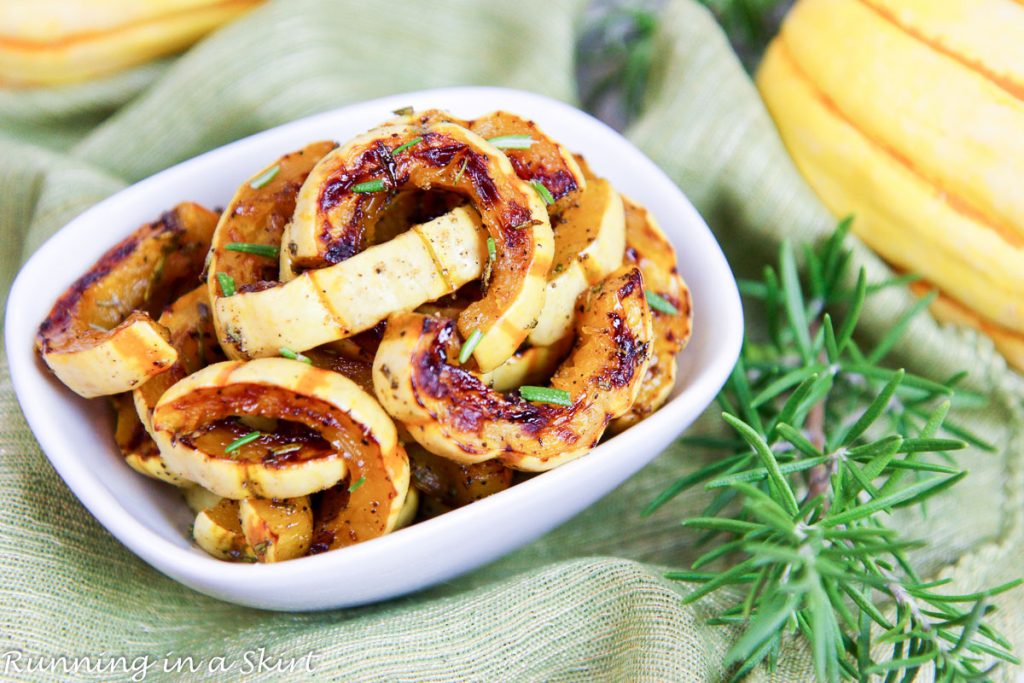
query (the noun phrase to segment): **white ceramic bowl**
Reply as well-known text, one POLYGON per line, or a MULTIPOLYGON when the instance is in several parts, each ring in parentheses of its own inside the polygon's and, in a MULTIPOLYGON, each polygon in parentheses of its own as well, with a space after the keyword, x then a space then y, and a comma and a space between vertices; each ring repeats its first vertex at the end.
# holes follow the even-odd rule
POLYGON ((14 388, 29 424, 54 467, 83 504, 114 536, 156 569, 198 591, 234 603, 276 610, 312 610, 358 605, 398 596, 453 578, 521 547, 585 509, 653 459, 703 411, 723 384, 737 357, 742 337, 742 314, 735 282, 722 252, 702 218, 667 176, 630 143, 601 122, 564 103, 529 93, 504 89, 468 87, 417 92, 375 100, 299 120, 219 148, 157 174, 92 207, 63 228, 29 259, 12 286, 6 317, 6 342, 14 388), (651 209, 680 253, 679 269, 692 290, 695 322, 693 339, 680 357, 681 370, 674 398, 656 414, 582 458, 491 497, 426 522, 350 548, 277 564, 262 565, 232 564, 213 559, 191 543, 186 531, 192 516, 174 489, 136 474, 124 464, 113 442, 106 402, 81 400, 53 378, 33 351, 34 332, 60 293, 114 243, 180 201, 192 199, 210 207, 225 206, 237 185, 275 157, 317 139, 346 140, 387 118, 392 110, 405 106, 444 108, 463 118, 502 108, 530 117, 552 136, 584 154, 597 173, 610 179, 618 189, 651 209))

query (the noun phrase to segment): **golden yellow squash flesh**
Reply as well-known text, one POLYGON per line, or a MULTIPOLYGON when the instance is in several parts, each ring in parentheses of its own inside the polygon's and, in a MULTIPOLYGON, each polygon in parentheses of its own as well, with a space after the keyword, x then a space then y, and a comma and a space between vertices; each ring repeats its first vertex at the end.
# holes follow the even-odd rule
POLYGON ((324 552, 379 537, 395 529, 403 515, 410 484, 410 466, 406 450, 399 443, 396 448, 377 459, 365 461, 352 469, 345 480, 320 494, 314 518, 315 524, 311 553, 324 552))

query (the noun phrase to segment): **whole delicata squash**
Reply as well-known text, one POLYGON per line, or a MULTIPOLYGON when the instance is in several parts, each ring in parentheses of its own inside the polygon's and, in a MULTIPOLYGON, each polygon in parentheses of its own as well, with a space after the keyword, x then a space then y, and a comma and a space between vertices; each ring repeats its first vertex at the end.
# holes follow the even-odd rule
POLYGON ((408 479, 408 465, 403 476, 394 423, 373 398, 344 376, 292 359, 268 358, 248 362, 228 361, 209 366, 179 381, 164 393, 152 414, 154 438, 169 469, 225 498, 293 498, 328 489, 349 474, 374 480, 395 475, 396 498, 403 498, 408 479))
MULTIPOLYGON (((286 225, 293 214, 299 189, 317 162, 337 146, 333 141, 319 141, 284 155, 241 185, 222 214, 213 235, 208 261, 207 284, 211 303, 236 291, 250 291, 278 282, 280 246, 286 225)), ((216 333, 229 357, 236 359, 240 357, 225 337, 224 325, 215 317, 216 333)))
POLYGON ((62 382, 78 394, 87 398, 129 391, 169 368, 176 360, 177 354, 167 337, 167 332, 153 320, 164 307, 195 286, 201 272, 218 215, 194 203, 185 203, 162 215, 158 221, 143 226, 109 250, 59 298, 37 332, 36 345, 45 362, 62 382))
POLYGON ((609 421, 625 413, 632 406, 647 368, 652 332, 650 311, 644 298, 643 279, 639 269, 632 265, 617 270, 582 298, 574 348, 551 380, 551 388, 568 393, 568 405, 529 402, 519 392, 498 393, 465 368, 453 364, 460 346, 453 322, 414 313, 399 314, 391 318, 373 365, 374 390, 385 409, 405 425, 412 437, 431 452, 468 465, 498 457, 506 466, 527 471, 545 471, 585 454, 596 445, 609 421))
POLYGON ((687 345, 692 331, 692 307, 689 289, 677 270, 676 252, 651 213, 631 200, 624 198, 626 217, 626 247, 624 263, 636 265, 643 273, 648 299, 651 303, 654 337, 651 360, 636 400, 630 410, 612 422, 610 429, 617 433, 650 415, 667 401, 675 385, 677 369, 676 355, 687 345))
POLYGON ((478 330, 483 336, 472 353, 482 371, 490 371, 510 357, 524 340, 543 306, 543 291, 553 252, 553 241, 547 209, 536 189, 518 177, 508 157, 487 141, 456 123, 426 121, 421 125, 389 125, 370 131, 327 155, 310 174, 300 192, 293 220, 286 232, 282 257, 282 279, 294 278, 301 272, 340 263, 361 251, 368 222, 381 213, 393 192, 411 189, 432 189, 464 195, 479 214, 496 250, 485 295, 465 309, 458 322, 465 337, 478 330))

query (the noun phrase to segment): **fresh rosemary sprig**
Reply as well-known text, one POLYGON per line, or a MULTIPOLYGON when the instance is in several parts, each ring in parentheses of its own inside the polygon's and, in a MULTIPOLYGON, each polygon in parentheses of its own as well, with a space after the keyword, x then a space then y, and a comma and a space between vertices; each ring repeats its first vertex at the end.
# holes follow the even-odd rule
POLYGON ((764 661, 773 667, 787 634, 798 633, 808 640, 818 681, 858 680, 911 681, 922 666, 933 665, 937 681, 984 680, 1000 661, 1018 663, 1007 640, 985 622, 993 608, 987 599, 1020 584, 1020 580, 968 595, 951 595, 940 590, 948 581, 925 582, 915 571, 906 552, 924 544, 906 540, 889 517, 894 510, 923 504, 967 476, 947 454, 969 445, 992 451, 994 447, 946 418, 953 400, 973 397, 953 388, 964 374, 939 382, 880 365, 912 320, 930 301, 920 300, 870 349, 861 348, 853 336, 865 299, 883 288, 905 285, 904 277, 869 286, 862 268, 854 286, 847 285, 850 253, 842 244, 851 222, 847 219, 821 248, 802 248, 806 287, 798 274, 796 251, 783 243, 777 268, 767 267, 761 281, 741 283, 741 290, 766 321, 767 340, 747 339, 739 361, 717 400, 734 438, 693 437, 689 442, 727 452, 720 458, 675 482, 646 509, 649 513, 683 491, 700 485, 715 494, 703 514, 682 524, 720 542, 694 561, 690 570, 669 572, 668 578, 697 584, 685 601, 692 602, 725 587, 737 597, 733 605, 714 618, 713 623, 741 625, 742 633, 727 655, 732 679, 740 679, 764 661))

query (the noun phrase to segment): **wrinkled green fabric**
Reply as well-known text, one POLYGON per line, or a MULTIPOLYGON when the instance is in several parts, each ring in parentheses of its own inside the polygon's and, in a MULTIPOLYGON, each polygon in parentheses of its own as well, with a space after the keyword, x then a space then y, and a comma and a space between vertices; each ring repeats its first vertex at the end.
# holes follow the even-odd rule
MULTIPOLYGON (((699 552, 677 521, 706 503, 701 495, 682 496, 646 520, 638 512, 663 486, 710 456, 675 445, 625 485, 579 517, 526 548, 457 581, 383 605, 313 614, 276 614, 242 608, 204 597, 155 572, 119 544, 92 519, 54 473, 29 432, 13 395, 4 358, 0 370, 0 674, 3 679, 52 680, 53 675, 3 672, 4 657, 14 650, 28 655, 235 656, 259 646, 277 658, 313 654, 314 677, 344 680, 575 680, 704 681, 719 678, 732 633, 704 623, 723 597, 684 607, 679 597, 688 589, 660 578, 665 566, 683 566, 699 552)), ((454 84, 504 84, 574 102, 573 45, 582 3, 452 1, 424 3, 293 0, 266 6, 212 36, 176 60, 157 63, 91 84, 32 92, 0 91, 0 286, 5 292, 20 262, 63 224, 96 201, 147 175, 223 143, 302 116, 385 94, 454 84)), ((627 134, 683 188, 707 219, 739 272, 757 272, 785 236, 798 240, 824 237, 835 223, 795 172, 754 89, 709 14, 688 0, 675 0, 663 12, 644 113, 627 134)), ((928 518, 907 517, 907 529, 934 542, 916 558, 923 568, 969 590, 1016 577, 1024 566, 1021 538, 1021 383, 984 338, 921 317, 891 359, 928 376, 945 377, 961 367, 971 369, 971 386, 992 398, 986 408, 956 415, 999 446, 998 455, 970 451, 961 456, 972 476, 931 506, 928 518)), ((912 300, 907 293, 893 290, 873 299, 864 316, 865 344, 884 332, 912 300)), ((1020 647, 1024 638, 1024 594, 1002 596, 993 622, 1020 647)), ((789 646, 774 679, 800 682, 810 678, 805 652, 796 641, 789 646)), ((889 272, 870 252, 856 245, 856 258, 877 281, 889 272)), ((164 676, 153 670, 148 679, 203 680, 202 674, 164 676)))

